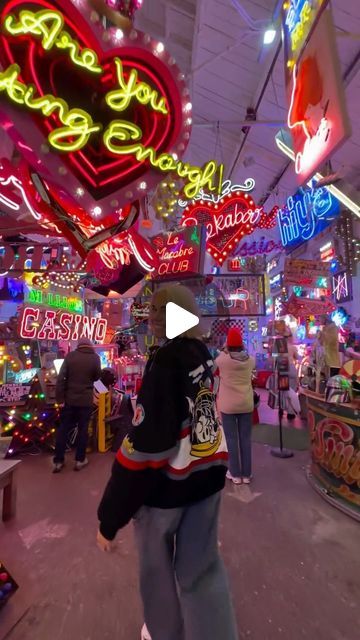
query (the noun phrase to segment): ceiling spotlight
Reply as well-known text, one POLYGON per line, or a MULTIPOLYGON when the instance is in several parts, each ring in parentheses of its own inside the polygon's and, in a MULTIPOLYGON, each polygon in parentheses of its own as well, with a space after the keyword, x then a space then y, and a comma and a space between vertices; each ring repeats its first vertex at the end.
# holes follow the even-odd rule
POLYGON ((265 31, 263 39, 263 44, 265 45, 269 45, 273 43, 275 39, 277 33, 275 29, 272 27, 271 27, 265 31))

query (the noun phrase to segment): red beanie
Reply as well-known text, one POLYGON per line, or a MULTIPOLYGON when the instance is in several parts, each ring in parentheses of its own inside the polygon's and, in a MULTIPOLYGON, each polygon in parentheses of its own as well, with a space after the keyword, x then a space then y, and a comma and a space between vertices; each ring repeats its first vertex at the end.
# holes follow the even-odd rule
POLYGON ((243 344, 242 335, 241 331, 237 328, 234 327, 229 329, 227 336, 227 346, 230 347, 241 347, 243 344))

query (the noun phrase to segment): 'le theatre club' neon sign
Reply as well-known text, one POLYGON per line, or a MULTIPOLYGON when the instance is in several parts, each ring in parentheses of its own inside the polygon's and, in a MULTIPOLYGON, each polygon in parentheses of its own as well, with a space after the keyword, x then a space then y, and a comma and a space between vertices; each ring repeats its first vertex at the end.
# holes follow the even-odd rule
MULTIPOLYGON (((157 77, 145 63, 137 60, 130 48, 121 58, 121 49, 116 50, 120 53, 112 57, 104 54, 105 62, 101 64, 98 53, 92 48, 82 44, 87 38, 79 31, 65 13, 43 7, 40 11, 21 10, 18 15, 3 13, 3 46, 2 61, 13 62, 0 73, 0 94, 5 94, 12 103, 43 117, 42 124, 47 129, 49 145, 54 149, 69 155, 69 161, 91 183, 89 168, 89 155, 93 146, 101 143, 107 152, 106 164, 100 167, 102 171, 109 170, 109 156, 121 157, 125 180, 138 175, 144 163, 161 172, 174 172, 186 181, 184 193, 189 200, 203 187, 210 191, 219 190, 222 182, 223 166, 211 161, 200 168, 180 161, 176 154, 164 151, 178 135, 188 113, 182 114, 180 95, 176 105, 172 96, 175 91, 168 78, 157 77), (66 55, 73 67, 99 79, 99 90, 109 85, 109 77, 114 79, 118 86, 104 93, 104 100, 110 111, 118 114, 118 118, 105 123, 96 121, 87 110, 80 108, 71 108, 66 100, 57 95, 42 92, 42 79, 37 75, 36 64, 25 69, 33 82, 27 83, 22 80, 25 70, 15 61, 12 47, 17 40, 21 41, 25 38, 33 38, 46 53, 66 55), (133 121, 127 120, 129 107, 135 110, 133 121), (140 78, 138 69, 151 80, 152 85, 140 78), (133 67, 128 59, 134 58, 133 67), (72 29, 77 37, 69 33, 72 29), (150 130, 145 133, 142 127, 150 130)), ((38 7, 48 6, 42 0, 38 0, 38 7)), ((71 11, 76 11, 72 4, 71 11)))
POLYGON ((340 207, 339 202, 326 188, 310 189, 299 190, 295 195, 288 198, 286 206, 278 211, 277 218, 281 240, 283 247, 291 247, 291 249, 312 238, 323 230, 337 217, 340 212, 340 207))
POLYGON ((106 335, 107 327, 107 320, 103 318, 86 316, 79 314, 64 312, 59 315, 55 310, 50 309, 45 311, 38 308, 30 307, 25 307, 22 313, 19 331, 21 337, 25 339, 48 340, 62 340, 67 341, 71 340, 76 341, 83 337, 89 338, 90 340, 103 343, 106 335))

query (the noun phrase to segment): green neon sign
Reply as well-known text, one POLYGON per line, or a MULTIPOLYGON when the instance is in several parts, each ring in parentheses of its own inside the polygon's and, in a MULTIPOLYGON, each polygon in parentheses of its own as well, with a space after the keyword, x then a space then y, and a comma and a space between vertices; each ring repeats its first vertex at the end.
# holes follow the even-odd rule
POLYGON ((78 298, 65 296, 58 294, 35 289, 29 289, 25 294, 25 301, 34 304, 42 305, 63 310, 67 310, 76 313, 84 313, 84 304, 82 300, 78 298))

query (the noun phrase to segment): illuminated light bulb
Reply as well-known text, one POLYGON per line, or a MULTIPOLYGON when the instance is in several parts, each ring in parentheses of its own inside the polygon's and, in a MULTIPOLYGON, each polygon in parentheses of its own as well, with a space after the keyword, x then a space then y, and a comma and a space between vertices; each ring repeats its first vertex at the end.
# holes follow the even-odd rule
MULTIPOLYGON (((82 187, 78 187, 76 190, 76 195, 80 197, 84 195, 85 191, 82 187)), ((64 250, 68 250, 66 247, 64 250)))
POLYGON ((96 217, 97 216, 101 215, 102 211, 102 208, 99 206, 95 206, 93 210, 93 213, 96 217))
POLYGON ((184 111, 186 112, 190 112, 192 109, 192 104, 193 103, 189 102, 184 106, 184 111))
POLYGON ((157 53, 159 53, 159 54, 163 53, 165 48, 163 43, 162 42, 158 42, 155 48, 156 48, 157 53))
POLYGON ((273 43, 275 39, 277 33, 275 29, 272 27, 271 27, 265 31, 263 39, 263 44, 265 45, 269 45, 273 43))
POLYGON ((187 118, 186 123, 189 127, 192 123, 192 118, 188 117, 190 118, 187 118))
POLYGON ((144 181, 143 181, 139 184, 138 188, 142 190, 146 190, 147 188, 147 183, 144 181))

